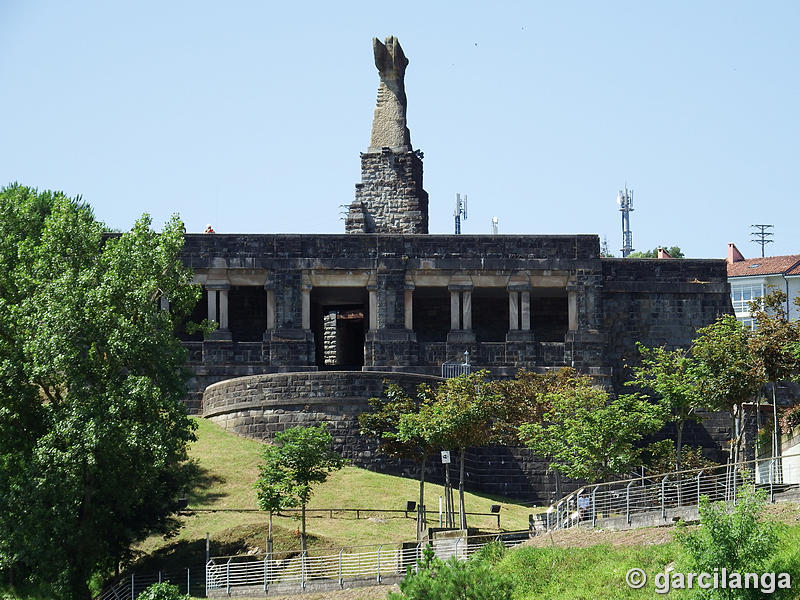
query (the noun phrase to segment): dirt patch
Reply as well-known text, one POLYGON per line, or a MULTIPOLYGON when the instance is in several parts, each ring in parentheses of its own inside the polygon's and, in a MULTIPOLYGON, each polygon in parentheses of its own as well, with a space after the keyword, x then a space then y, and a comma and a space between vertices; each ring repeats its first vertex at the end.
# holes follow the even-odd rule
POLYGON ((674 527, 643 528, 623 531, 595 530, 581 527, 573 529, 561 530, 546 534, 542 534, 523 544, 527 546, 544 547, 548 546, 565 547, 574 547, 578 548, 606 544, 617 547, 653 545, 667 543, 673 540, 672 534, 674 527))

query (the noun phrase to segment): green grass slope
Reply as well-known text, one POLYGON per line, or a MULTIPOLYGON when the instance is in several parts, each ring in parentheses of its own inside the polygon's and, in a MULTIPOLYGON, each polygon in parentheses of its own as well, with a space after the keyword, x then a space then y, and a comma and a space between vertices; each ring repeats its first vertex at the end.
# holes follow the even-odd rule
MULTIPOLYGON (((152 536, 139 545, 140 559, 136 568, 178 568, 185 565, 203 563, 205 532, 210 534, 212 555, 218 556, 250 551, 264 551, 267 519, 266 513, 258 512, 253 484, 257 477, 262 443, 231 434, 207 420, 198 419, 197 440, 189 450, 198 467, 197 485, 189 494, 189 507, 196 510, 179 516, 180 527, 172 537, 152 536)), ((380 474, 353 467, 347 467, 330 475, 327 482, 316 487, 309 508, 356 508, 403 509, 407 500, 417 500, 418 484, 416 480, 380 474)), ((407 517, 402 513, 362 514, 359 520, 351 513, 308 513, 307 530, 310 536, 310 548, 352 546, 415 539, 414 515, 407 517)), ((299 514, 288 512, 274 518, 275 552, 299 550, 299 514)), ((530 507, 501 501, 501 529, 510 530, 527 528, 530 507)), ((488 512, 497 499, 466 493, 467 512, 488 512)), ((487 532, 497 532, 495 517, 468 517, 469 525, 487 532)), ((438 508, 438 497, 443 491, 441 486, 426 483, 426 505, 438 508)))

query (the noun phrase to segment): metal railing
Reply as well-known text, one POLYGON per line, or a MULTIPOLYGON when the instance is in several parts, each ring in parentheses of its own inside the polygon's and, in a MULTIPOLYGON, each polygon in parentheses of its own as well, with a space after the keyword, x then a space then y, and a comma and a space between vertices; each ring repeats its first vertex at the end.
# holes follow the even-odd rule
POLYGON ((776 495, 800 489, 800 453, 712 467, 651 475, 644 479, 640 477, 586 486, 573 492, 552 505, 542 518, 545 530, 550 531, 582 525, 596 526, 599 520, 615 519, 624 526, 631 526, 635 518, 645 524, 651 524, 654 518, 665 522, 673 518, 680 518, 681 509, 697 507, 702 496, 707 496, 709 500, 737 503, 737 488, 744 485, 765 489, 771 502, 776 501, 776 495))
MULTIPOLYGON (((381 583, 388 577, 402 577, 422 559, 424 549, 429 542, 405 542, 353 547, 334 550, 272 553, 265 555, 242 555, 211 558, 206 566, 206 595, 230 594, 232 588, 248 587, 261 589, 266 593, 272 588, 305 590, 310 584, 332 584, 344 589, 346 582, 381 583)), ((443 560, 453 557, 464 560, 491 542, 500 541, 506 547, 514 546, 527 539, 527 532, 518 532, 516 538, 498 535, 465 538, 461 537, 435 539, 430 542, 437 557, 443 560)))
POLYGON ((133 600, 150 586, 155 583, 169 583, 176 586, 183 592, 190 596, 201 596, 205 588, 204 571, 201 564, 195 568, 191 568, 142 573, 132 573, 123 576, 113 584, 107 586, 96 596, 94 600, 133 600))

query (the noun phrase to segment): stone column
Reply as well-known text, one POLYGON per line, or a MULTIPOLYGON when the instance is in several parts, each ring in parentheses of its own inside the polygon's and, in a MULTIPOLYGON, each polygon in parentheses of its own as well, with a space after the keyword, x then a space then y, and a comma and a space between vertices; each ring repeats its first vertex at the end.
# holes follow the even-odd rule
POLYGON ((217 321, 217 290, 206 287, 207 295, 208 305, 207 316, 209 321, 217 321))
POLYGON ((378 311, 377 288, 376 284, 369 284, 367 287, 369 299, 369 330, 376 330, 378 321, 378 311))
POLYGON ((520 291, 521 307, 521 329, 528 332, 531 328, 531 316, 530 291, 520 291))
POLYGON ((463 325, 463 330, 472 330, 471 296, 471 291, 463 291, 462 294, 463 325))
POLYGON ((230 284, 226 281, 223 280, 207 281, 205 286, 208 294, 208 319, 216 321, 220 327, 211 333, 207 339, 218 341, 231 341, 231 333, 229 329, 228 316, 228 292, 230 288, 230 284), (219 304, 217 304, 217 292, 219 292, 219 304))
POLYGON ((577 310, 577 292, 576 288, 572 286, 567 286, 568 306, 568 330, 572 331, 576 331, 578 327, 577 310))
POLYGON ((460 292, 455 290, 450 290, 451 300, 451 308, 450 312, 451 318, 451 330, 457 330, 461 329, 460 324, 460 292))
POLYGON ((413 294, 414 288, 406 286, 404 294, 404 326, 406 330, 413 330, 413 294))
POLYGON ((519 292, 509 290, 509 330, 514 331, 519 329, 519 292))
POLYGON ((303 330, 310 330, 311 326, 310 319, 310 293, 313 286, 304 283, 302 286, 301 295, 301 325, 303 330))
POLYGON ((266 329, 271 330, 275 329, 275 324, 276 320, 275 313, 275 297, 274 284, 268 280, 264 285, 266 296, 266 329))
POLYGON ((219 289, 219 321, 221 330, 229 330, 228 297, 228 288, 219 289))

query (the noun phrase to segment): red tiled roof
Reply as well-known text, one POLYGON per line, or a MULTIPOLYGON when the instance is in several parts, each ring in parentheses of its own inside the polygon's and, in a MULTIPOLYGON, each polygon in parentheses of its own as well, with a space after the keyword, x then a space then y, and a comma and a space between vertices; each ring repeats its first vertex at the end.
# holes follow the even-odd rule
POLYGON ((779 256, 748 259, 727 264, 727 273, 728 277, 736 277, 785 273, 788 274, 800 274, 800 254, 779 256))

